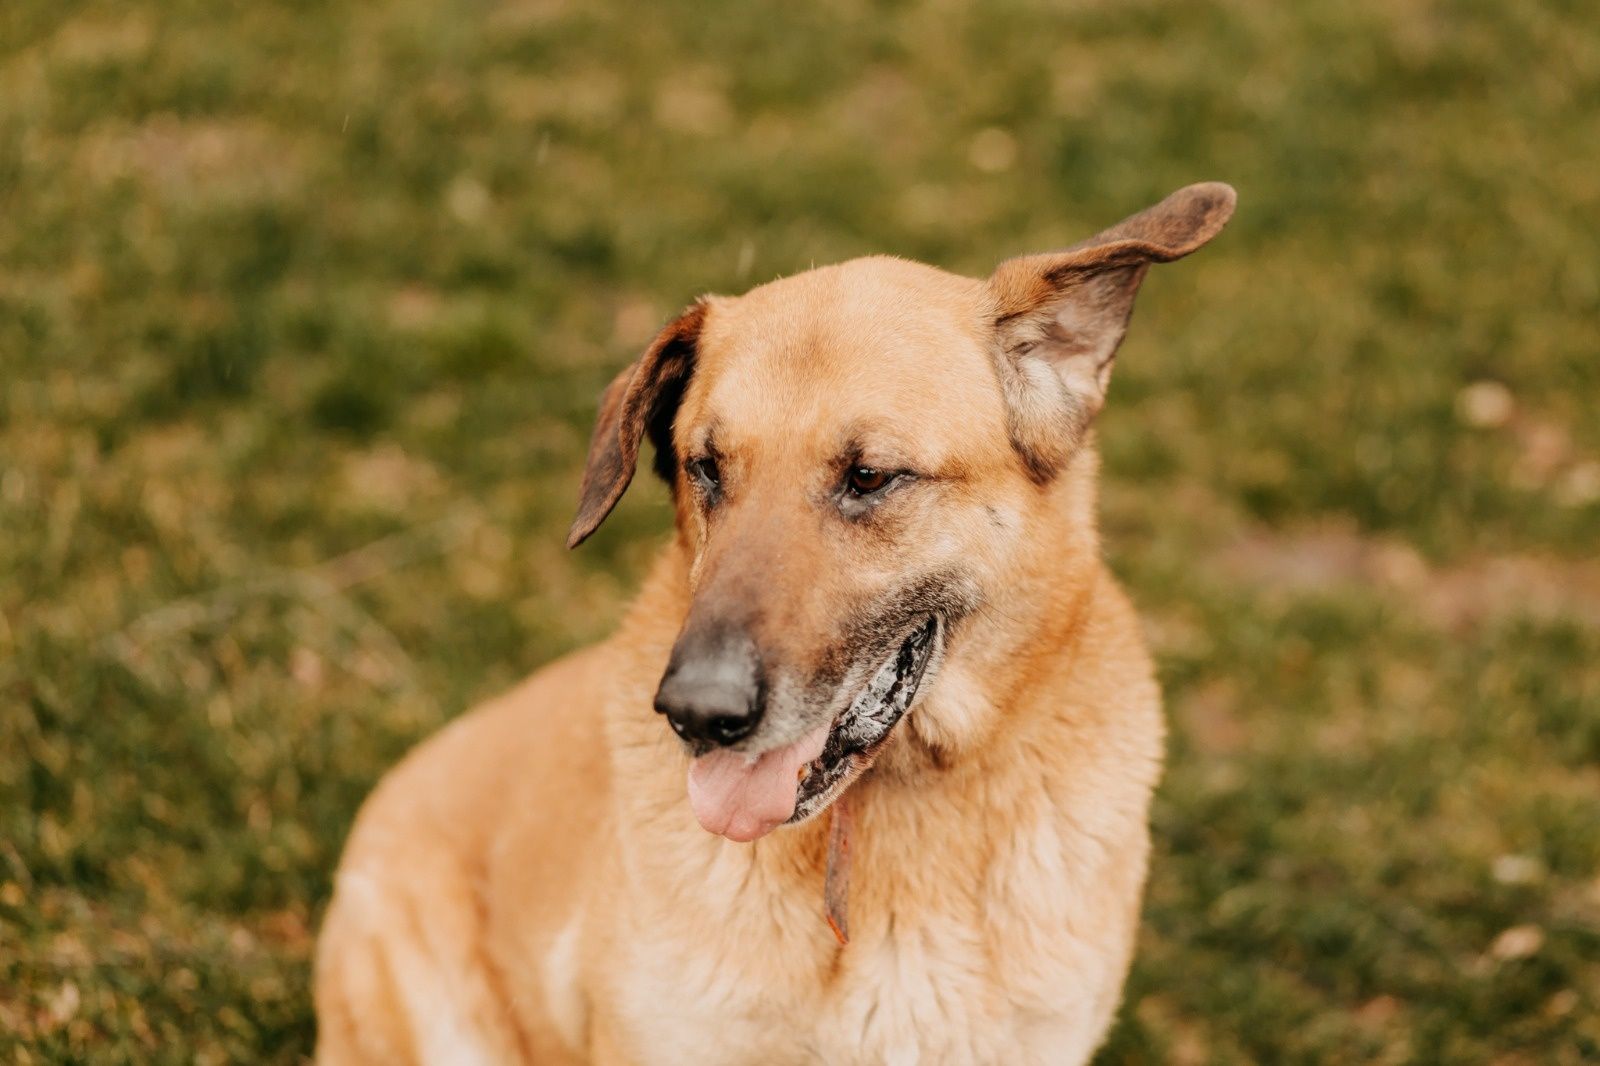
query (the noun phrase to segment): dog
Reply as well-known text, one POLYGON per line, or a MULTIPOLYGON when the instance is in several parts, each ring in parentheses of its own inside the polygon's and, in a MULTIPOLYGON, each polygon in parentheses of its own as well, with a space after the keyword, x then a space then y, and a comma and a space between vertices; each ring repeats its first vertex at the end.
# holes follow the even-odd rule
POLYGON ((674 501, 676 529, 613 638, 544 667, 512 692, 452 722, 387 776, 364 806, 345 850, 318 945, 315 973, 319 1063, 538 1064, 1083 1063, 1099 1046, 1114 1016, 1133 949, 1149 852, 1148 804, 1164 754, 1159 692, 1135 612, 1101 560, 1097 538, 1095 424, 1137 291, 1149 267, 1191 254, 1220 231, 1235 208, 1232 188, 1195 184, 1067 250, 1007 260, 982 282, 889 256, 859 259, 777 280, 735 298, 703 297, 672 321, 603 394, 569 541, 574 547, 596 530, 630 484, 645 436, 674 501))

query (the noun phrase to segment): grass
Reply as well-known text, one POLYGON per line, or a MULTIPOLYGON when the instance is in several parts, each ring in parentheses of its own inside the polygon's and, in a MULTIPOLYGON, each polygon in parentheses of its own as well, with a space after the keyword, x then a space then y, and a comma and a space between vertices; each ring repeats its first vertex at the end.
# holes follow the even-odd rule
POLYGON ((255 4, 10 2, 0 17, 0 1061, 298 1062, 312 1046, 308 955, 342 837, 362 796, 402 751, 460 710, 611 625, 669 520, 661 490, 642 486, 582 553, 560 549, 595 393, 668 313, 692 297, 870 251, 892 251, 978 274, 1008 254, 1062 245, 1194 179, 1231 180, 1242 209, 1221 241, 1147 285, 1103 425, 1107 550, 1141 606, 1160 659, 1174 729, 1143 940, 1124 1012, 1100 1063, 1576 1063, 1600 1059, 1600 227, 1600 45, 1587 4, 1461 0, 1254 2, 753 4, 439 0, 255 4))

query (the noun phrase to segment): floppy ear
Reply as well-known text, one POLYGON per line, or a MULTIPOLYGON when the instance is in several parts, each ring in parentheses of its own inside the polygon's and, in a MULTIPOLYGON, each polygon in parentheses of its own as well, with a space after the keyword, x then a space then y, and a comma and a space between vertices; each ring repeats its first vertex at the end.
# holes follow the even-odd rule
POLYGON ((670 483, 676 466, 671 444, 671 423, 693 367, 697 342, 706 312, 706 300, 695 302, 661 331, 639 359, 616 376, 603 392, 581 483, 578 510, 567 540, 567 547, 574 548, 594 532, 618 502, 634 475, 641 439, 649 431, 656 450, 656 471, 670 483))
POLYGON ((1219 233, 1234 211, 1236 193, 1224 183, 1203 183, 1182 188, 1159 203, 1064 251, 1015 258, 1000 264, 989 281, 1001 351, 1000 368, 1007 399, 1011 438, 1036 481, 1047 481, 1075 449, 1104 402, 1114 356, 1126 330, 1135 295, 1150 264, 1175 260, 1198 249, 1219 233))

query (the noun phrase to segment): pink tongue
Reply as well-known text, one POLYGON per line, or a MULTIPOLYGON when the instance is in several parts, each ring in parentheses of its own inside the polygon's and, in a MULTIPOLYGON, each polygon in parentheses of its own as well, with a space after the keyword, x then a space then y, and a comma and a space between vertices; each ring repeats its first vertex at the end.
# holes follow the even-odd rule
POLYGON ((821 755, 830 728, 826 724, 792 744, 766 752, 752 760, 747 755, 722 748, 694 759, 688 773, 688 796, 697 820, 705 830, 741 842, 753 841, 785 822, 794 813, 800 770, 821 755))

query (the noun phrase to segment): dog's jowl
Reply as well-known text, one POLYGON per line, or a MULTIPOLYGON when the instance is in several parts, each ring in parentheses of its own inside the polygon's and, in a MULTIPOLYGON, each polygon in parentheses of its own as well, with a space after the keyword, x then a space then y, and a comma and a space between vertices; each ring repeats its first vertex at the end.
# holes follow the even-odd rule
POLYGON ((1217 235, 1234 209, 1232 189, 1209 183, 1190 187, 1067 250, 1007 260, 984 281, 893 258, 865 258, 788 277, 736 297, 704 296, 673 321, 602 396, 570 543, 590 537, 627 488, 646 437, 675 503, 676 529, 614 637, 544 668, 514 691, 456 721, 391 772, 364 808, 347 846, 318 951, 319 1062, 616 1064, 1077 1063, 1088 1058, 1111 1024, 1132 949, 1148 852, 1147 807, 1163 751, 1159 696, 1134 612, 1099 558, 1094 427, 1137 291, 1150 265, 1184 257, 1217 235))

